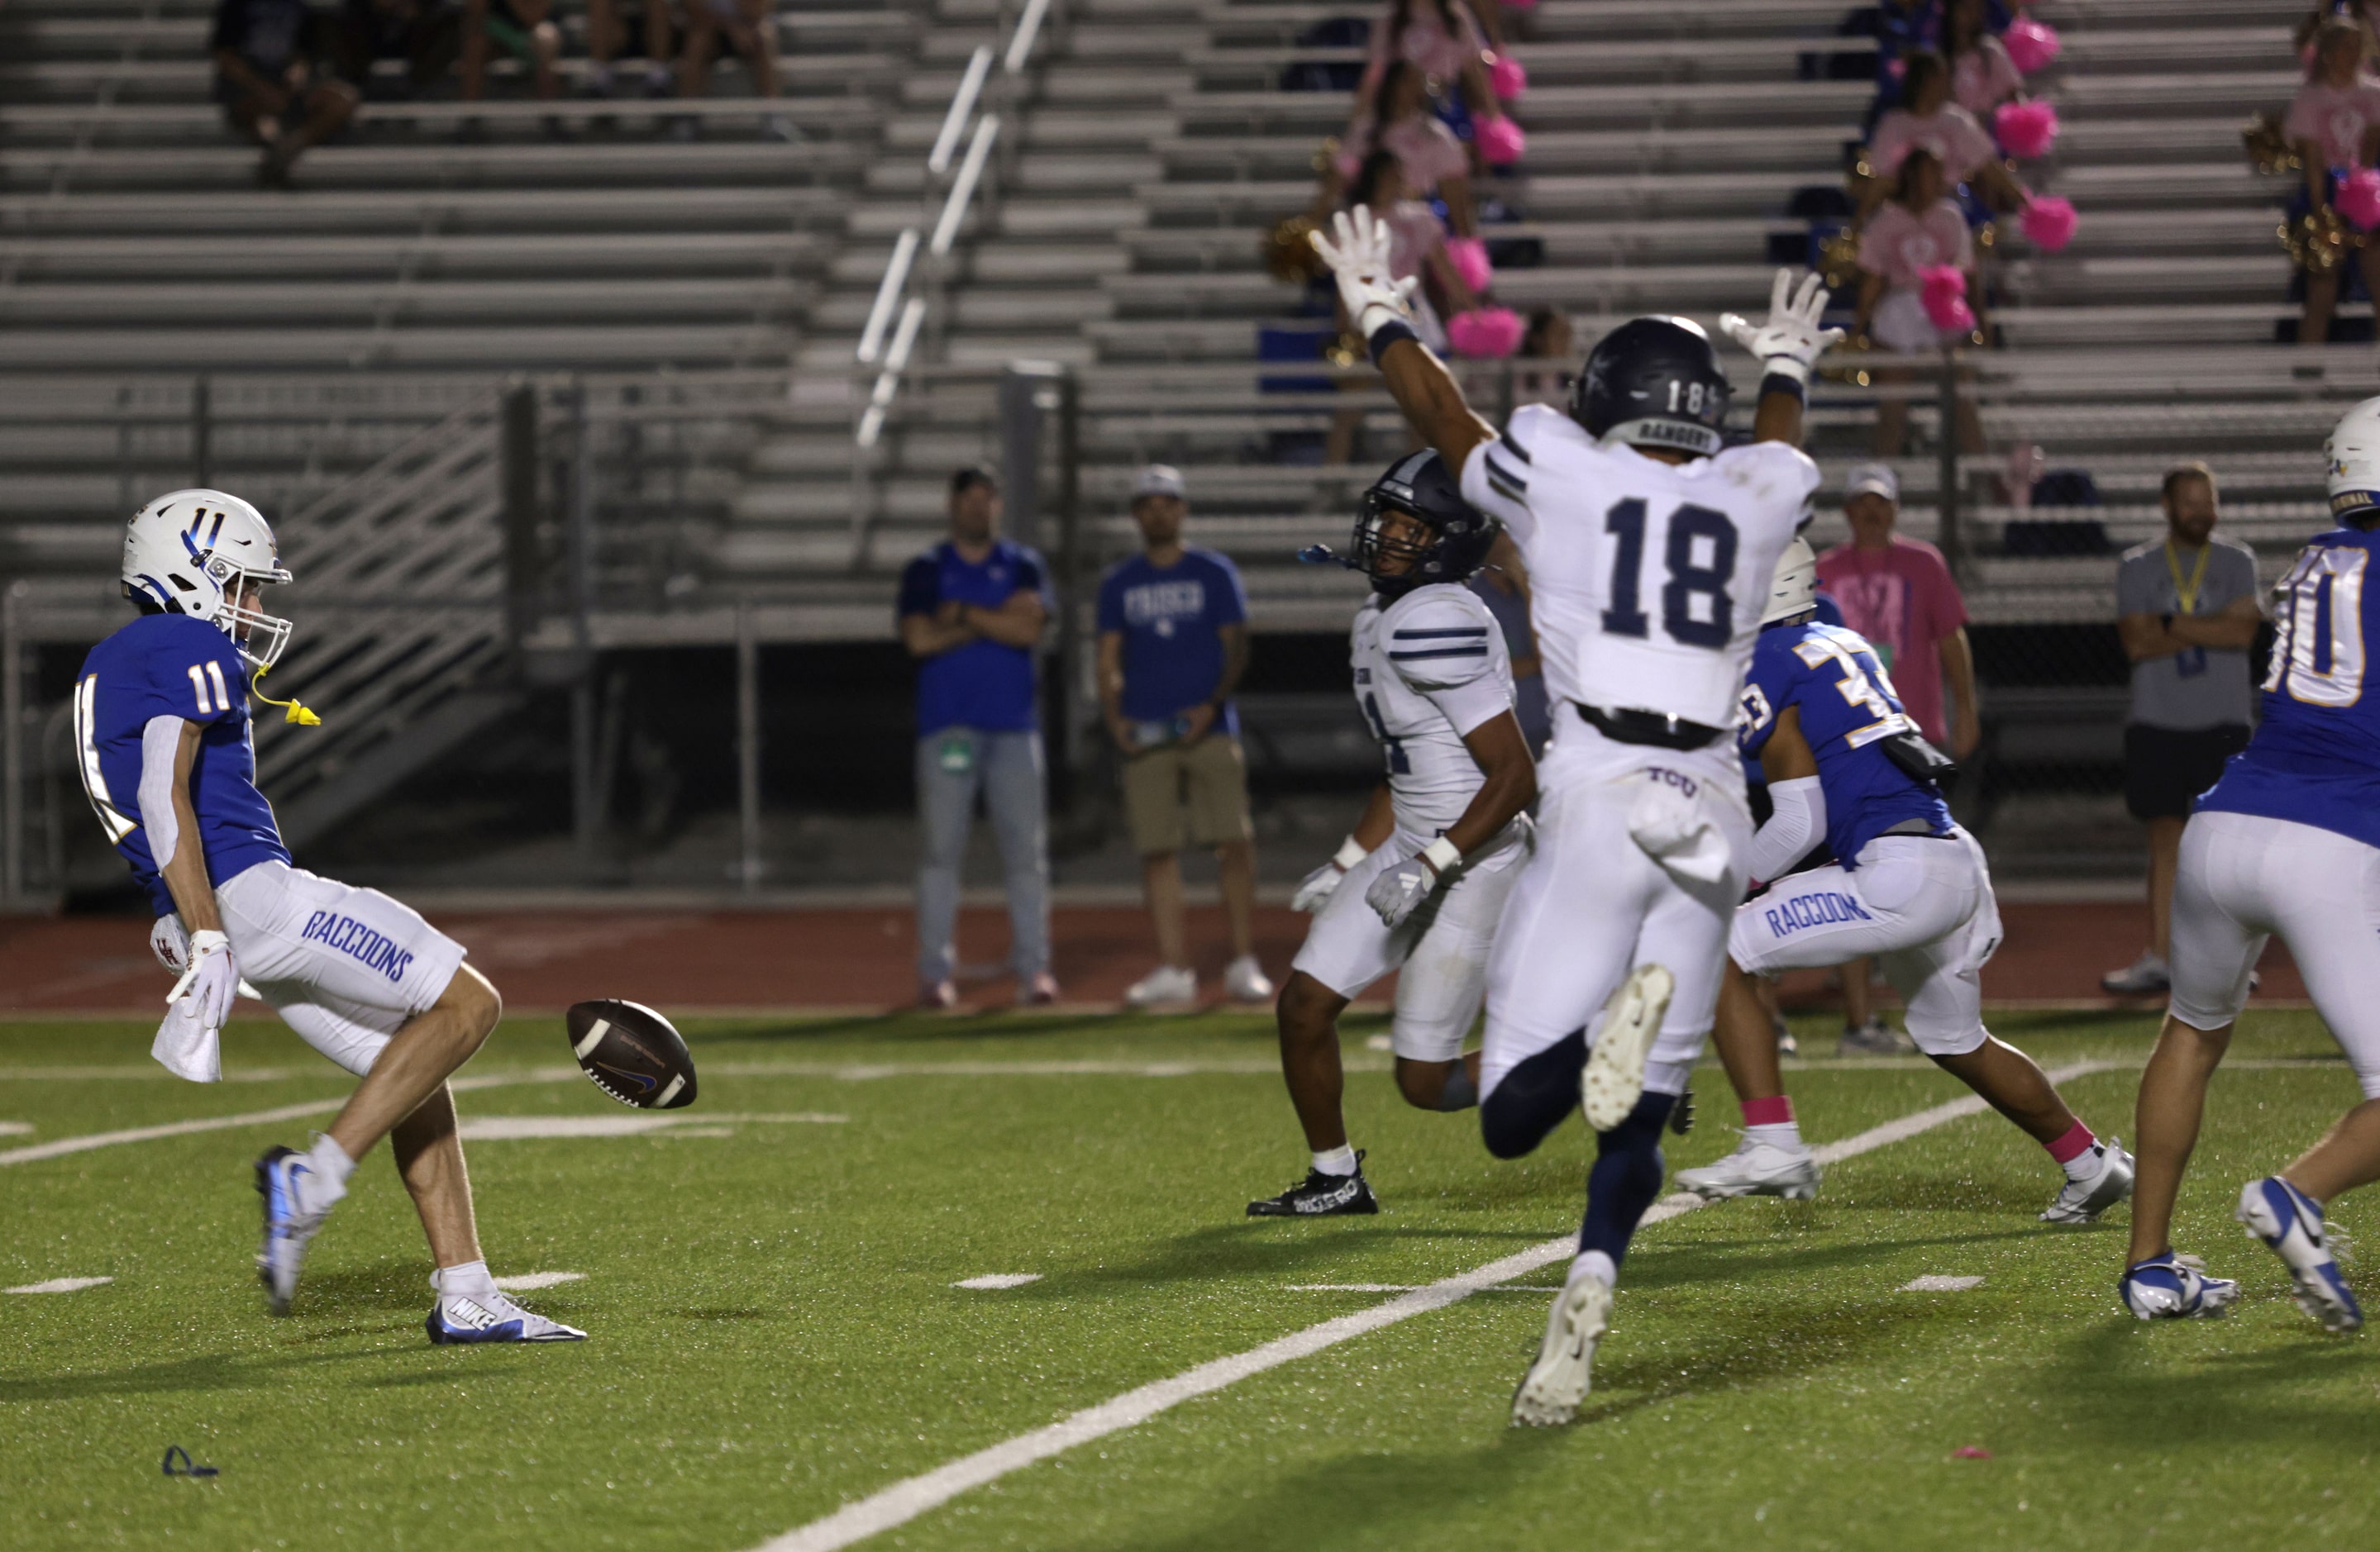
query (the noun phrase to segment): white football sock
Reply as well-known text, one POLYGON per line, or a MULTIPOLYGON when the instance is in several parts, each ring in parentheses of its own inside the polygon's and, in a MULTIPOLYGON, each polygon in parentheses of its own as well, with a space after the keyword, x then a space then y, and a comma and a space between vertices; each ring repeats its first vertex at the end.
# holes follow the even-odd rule
POLYGON ((483 1259, 440 1269, 431 1279, 434 1290, 443 1297, 460 1296, 480 1298, 492 1295, 497 1291, 487 1263, 483 1259))
POLYGON ((346 1194, 346 1183, 356 1166, 342 1147, 328 1134, 318 1134, 312 1148, 304 1156, 310 1173, 299 1177, 297 1188, 301 1209, 310 1213, 326 1211, 346 1194))
POLYGON ((1796 1121, 1783 1122, 1746 1126, 1743 1134, 1748 1140, 1788 1151, 1801 1151, 1804 1146, 1796 1121))
POLYGON ((2064 1162, 2061 1167, 2067 1180, 2073 1182, 2086 1182, 2096 1179, 2105 1167, 2106 1155, 2104 1146, 2095 1144, 2064 1162))
POLYGON ((1574 1281, 1583 1276, 1593 1276, 1599 1279, 1608 1286, 1616 1286, 1617 1271, 1615 1263, 1608 1253, 1597 1250, 1582 1253, 1574 1258, 1568 1280, 1574 1281))
POLYGON ((1312 1158, 1314 1170, 1324 1174, 1342 1177, 1354 1174, 1357 1170, 1357 1160, 1352 1146, 1343 1144, 1337 1148, 1324 1152, 1314 1152, 1312 1158))

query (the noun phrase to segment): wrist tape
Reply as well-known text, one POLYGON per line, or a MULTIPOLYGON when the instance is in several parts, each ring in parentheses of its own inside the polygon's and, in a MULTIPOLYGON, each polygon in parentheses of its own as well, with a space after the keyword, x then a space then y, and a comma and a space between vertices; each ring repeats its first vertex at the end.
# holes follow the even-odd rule
POLYGON ((1351 870, 1369 855, 1368 850, 1363 846, 1351 834, 1343 842, 1330 860, 1342 873, 1351 870))
POLYGON ((1433 841, 1419 853, 1420 857, 1432 867, 1440 879, 1462 864, 1462 852, 1446 837, 1442 835, 1433 841))

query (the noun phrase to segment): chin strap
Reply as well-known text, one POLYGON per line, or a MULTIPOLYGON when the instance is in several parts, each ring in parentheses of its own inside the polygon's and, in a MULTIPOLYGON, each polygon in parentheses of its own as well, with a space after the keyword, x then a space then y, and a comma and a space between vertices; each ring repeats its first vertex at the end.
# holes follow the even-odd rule
POLYGON ((250 690, 256 698, 267 705, 285 708, 285 721, 303 726, 321 726, 322 721, 318 714, 297 700, 294 697, 285 701, 263 696, 261 689, 261 680, 271 665, 260 663, 251 678, 250 690))

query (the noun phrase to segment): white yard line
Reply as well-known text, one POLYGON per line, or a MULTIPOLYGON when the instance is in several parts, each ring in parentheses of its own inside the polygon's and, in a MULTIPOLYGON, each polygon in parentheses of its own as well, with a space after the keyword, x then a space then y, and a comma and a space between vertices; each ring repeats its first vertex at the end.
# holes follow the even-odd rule
MULTIPOLYGON (((1406 1292, 1378 1305, 1310 1327, 1246 1352, 1210 1361, 896 1484, 760 1545, 756 1552, 835 1552, 917 1518, 957 1496, 1038 1461, 1135 1425, 1189 1400, 1522 1277, 1575 1254, 1575 1236, 1564 1235, 1475 1269, 1406 1292)), ((1971 1096, 1904 1116, 1815 1150, 1822 1163, 1839 1163, 1986 1109, 1982 1098, 1971 1096)), ((1700 1197, 1682 1193, 1660 1201, 1644 1216, 1645 1228, 1706 1206, 1700 1197)), ((2130 1065, 2111 1060, 2071 1063, 2048 1073, 2055 1083, 2130 1065)))

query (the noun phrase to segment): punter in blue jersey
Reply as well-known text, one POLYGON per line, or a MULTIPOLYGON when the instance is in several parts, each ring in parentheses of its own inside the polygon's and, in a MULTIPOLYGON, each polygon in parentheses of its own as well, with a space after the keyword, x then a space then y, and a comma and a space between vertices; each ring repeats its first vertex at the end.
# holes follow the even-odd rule
POLYGON ((2286 1170, 2244 1185, 2235 1216, 2285 1262, 2301 1308, 2332 1331, 2360 1328, 2362 1313, 2325 1242, 2325 1206, 2338 1194, 2380 1179, 2380 685, 2367 685, 2371 647, 2380 642, 2380 397, 2362 402, 2338 421, 2325 447, 2331 513, 2340 526, 2306 544, 2275 590, 2275 635, 2257 732, 2197 803, 2182 834, 2172 906, 2172 988, 2168 1016, 2139 1090, 2140 1179, 2120 1296, 2140 1319, 2215 1315, 2237 1297, 2238 1283, 2208 1276, 2195 1259, 2175 1255, 2169 1236, 2174 1203, 2200 1124, 2207 1085, 2249 995, 2252 973, 2271 934, 2287 942, 2317 1011, 2341 1047, 2366 1098, 2286 1170))
POLYGON ((1943 760, 1917 734, 1872 646, 1857 633, 1816 620, 1815 555, 1797 539, 1779 561, 1742 694, 1738 745, 1761 759, 1774 810, 1752 841, 1750 873, 1770 886, 1736 910, 1714 1037, 1743 1110, 1744 1143, 1708 1168, 1680 1172, 1679 1184, 1710 1198, 1766 1194, 1804 1198, 1815 1193, 1819 1172, 1782 1089, 1769 1022, 1755 998, 1753 976, 1873 955, 1905 1004, 1907 1029, 1920 1049, 2036 1139, 2062 1168, 2067 1181, 2041 1218, 2051 1222, 2086 1222, 2129 1194, 2132 1161, 2112 1139, 2104 1144, 2078 1119, 2030 1057, 1991 1036, 1981 1020, 1980 969, 2000 940, 1999 921, 1981 846, 1955 823, 1927 766, 1943 760), (1821 835, 1837 861, 1791 873, 1821 835))
MULTIPOLYGON (((257 781, 249 703, 255 681, 280 657, 292 627, 261 608, 262 587, 287 582, 270 528, 249 503, 214 490, 182 490, 156 499, 130 521, 120 576, 137 617, 91 650, 76 680, 74 708, 79 766, 92 809, 158 914, 151 945, 177 979, 152 1053, 173 1072, 198 1082, 220 1081, 218 1034, 240 992, 261 998, 310 1045, 363 1081, 310 1151, 273 1147, 255 1166, 265 1226, 257 1265, 274 1314, 288 1312, 307 1245, 345 1192, 353 1165, 384 1135, 422 1220, 437 1268, 428 1329, 433 1342, 577 1340, 585 1334, 522 1309, 498 1291, 480 1252, 448 1076, 477 1050, 502 1014, 496 990, 464 961, 464 949, 395 900, 295 869, 257 781)), ((290 700, 289 721, 315 720, 290 700)))

